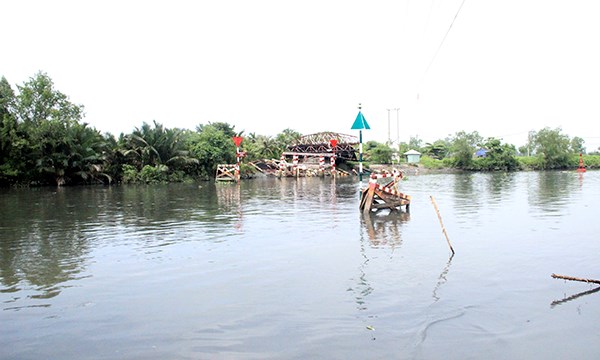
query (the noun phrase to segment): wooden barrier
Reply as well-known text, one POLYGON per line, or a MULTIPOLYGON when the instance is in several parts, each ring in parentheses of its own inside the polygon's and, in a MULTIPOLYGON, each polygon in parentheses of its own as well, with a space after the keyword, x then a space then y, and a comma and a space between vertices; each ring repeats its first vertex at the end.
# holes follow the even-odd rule
POLYGON ((401 206, 405 206, 406 211, 409 211, 411 197, 396 190, 391 188, 393 185, 394 181, 385 185, 381 185, 374 181, 369 181, 369 187, 363 191, 361 195, 360 210, 367 213, 373 210, 388 209, 393 210, 397 210, 401 208, 401 206))
POLYGON ((239 171, 236 164, 219 164, 217 167, 216 176, 215 181, 239 181, 240 179, 239 175, 239 171))

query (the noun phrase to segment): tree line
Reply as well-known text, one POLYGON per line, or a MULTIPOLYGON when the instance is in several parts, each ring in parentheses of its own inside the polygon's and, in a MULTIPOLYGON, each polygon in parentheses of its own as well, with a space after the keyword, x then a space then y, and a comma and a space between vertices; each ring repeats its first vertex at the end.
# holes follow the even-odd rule
MULTIPOLYGON (((231 124, 219 122, 198 125, 195 130, 168 128, 155 121, 151 124, 144 123, 128 134, 120 134, 119 138, 109 133, 103 134, 82 121, 84 116, 84 106, 72 103, 66 95, 56 89, 52 80, 46 73, 39 72, 14 90, 4 76, 0 80, 0 186, 23 185, 68 185, 102 183, 146 183, 169 182, 214 178, 217 165, 221 163, 236 163, 236 149, 231 137, 242 135, 231 124)), ((286 146, 302 136, 297 131, 286 129, 274 137, 254 134, 244 134, 244 150, 250 160, 255 159, 279 157, 286 146)))
POLYGON ((585 154, 583 158, 586 166, 592 168, 600 168, 600 148, 587 154, 583 139, 579 137, 570 138, 559 129, 544 128, 538 131, 530 132, 526 144, 517 149, 514 145, 505 143, 494 137, 484 138, 476 131, 470 133, 462 131, 431 143, 425 143, 417 137, 412 137, 408 143, 400 143, 396 150, 388 144, 368 142, 365 147, 370 154, 367 158, 374 163, 392 163, 394 157, 411 149, 419 151, 423 156, 420 161, 422 165, 429 168, 453 168, 474 171, 501 171, 570 169, 578 167, 580 154, 585 154))
MULTIPOLYGON (((83 105, 72 103, 66 95, 56 89, 51 78, 45 72, 39 72, 14 90, 4 75, 0 80, 0 186, 31 185, 69 185, 103 183, 146 183, 171 182, 213 178, 217 164, 236 162, 236 149, 231 137, 244 135, 243 147, 247 161, 276 158, 302 135, 296 131, 287 129, 273 137, 235 131, 235 126, 222 122, 200 124, 193 130, 166 127, 155 121, 151 124, 144 123, 128 134, 121 134, 117 137, 109 133, 103 134, 83 121, 85 113, 83 105)), ((365 158, 372 162, 391 163, 394 152, 400 153, 411 148, 424 153, 423 165, 434 167, 453 167, 470 170, 515 170, 523 167, 523 161, 519 161, 515 147, 493 138, 484 139, 477 133, 458 132, 455 136, 429 144, 414 138, 395 149, 389 145, 371 141, 365 146, 365 158), (476 147, 484 147, 488 151, 484 159, 473 158, 473 152, 476 147)), ((573 154, 585 151, 582 138, 570 138, 557 129, 544 129, 532 135, 529 149, 535 156, 528 166, 543 169, 571 167, 573 154)), ((251 172, 252 168, 242 166, 242 172, 251 172)))

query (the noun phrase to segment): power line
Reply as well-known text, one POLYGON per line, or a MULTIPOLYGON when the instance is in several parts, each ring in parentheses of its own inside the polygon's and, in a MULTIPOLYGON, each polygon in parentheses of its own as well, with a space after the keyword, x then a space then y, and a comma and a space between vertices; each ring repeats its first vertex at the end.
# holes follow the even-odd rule
POLYGON ((438 46, 435 52, 424 73, 422 79, 426 76, 430 68, 437 57, 448 35, 460 12, 461 11, 466 0, 463 0, 460 5, 456 13, 445 34, 442 40, 438 46))

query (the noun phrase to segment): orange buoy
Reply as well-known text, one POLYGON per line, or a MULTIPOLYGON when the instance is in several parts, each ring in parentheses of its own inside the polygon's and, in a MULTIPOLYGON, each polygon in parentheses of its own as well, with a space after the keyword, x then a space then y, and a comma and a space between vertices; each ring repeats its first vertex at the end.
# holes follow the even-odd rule
POLYGON ((584 173, 582 172, 586 172, 586 171, 583 160, 582 155, 582 153, 580 153, 579 166, 577 170, 577 172, 584 173))

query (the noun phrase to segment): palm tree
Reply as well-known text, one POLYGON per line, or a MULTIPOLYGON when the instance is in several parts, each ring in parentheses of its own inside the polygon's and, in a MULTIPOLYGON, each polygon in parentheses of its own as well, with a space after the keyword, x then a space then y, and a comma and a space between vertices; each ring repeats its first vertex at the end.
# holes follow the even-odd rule
POLYGON ((136 128, 131 134, 126 137, 127 147, 122 154, 127 156, 132 154, 137 157, 138 169, 146 165, 157 166, 162 165, 174 167, 178 165, 196 163, 199 161, 191 156, 185 148, 185 141, 186 132, 179 129, 168 129, 154 120, 154 128, 144 122, 140 128, 136 128))
POLYGON ((269 136, 262 136, 260 142, 261 146, 260 147, 260 153, 263 158, 266 159, 278 158, 280 155, 280 149, 277 144, 276 140, 269 136))

